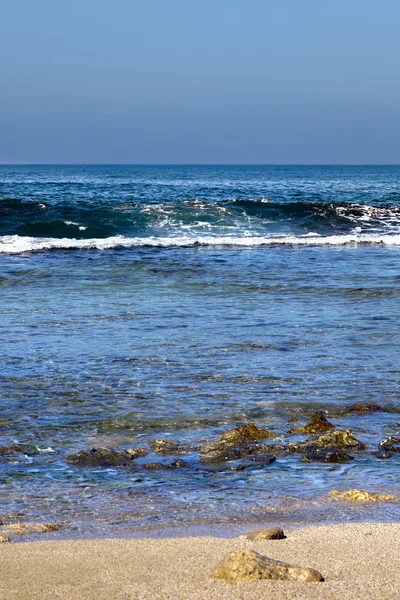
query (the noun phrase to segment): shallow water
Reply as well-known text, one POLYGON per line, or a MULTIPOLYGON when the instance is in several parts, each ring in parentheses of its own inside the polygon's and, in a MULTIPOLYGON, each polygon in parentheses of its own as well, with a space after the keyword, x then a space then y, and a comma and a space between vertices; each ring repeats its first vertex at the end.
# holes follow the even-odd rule
POLYGON ((170 525, 193 526, 211 522, 294 522, 399 519, 398 503, 357 508, 326 500, 329 490, 355 487, 400 495, 398 475, 400 454, 383 461, 375 456, 379 440, 400 434, 398 349, 400 168, 392 167, 0 167, 0 205, 0 445, 30 444, 38 451, 1 457, 0 514, 18 513, 17 520, 65 521, 67 535, 135 530, 170 525), (242 471, 203 462, 195 451, 181 457, 188 467, 153 471, 140 466, 150 462, 171 462, 172 458, 152 454, 134 461, 132 467, 104 468, 75 467, 64 460, 73 452, 94 446, 148 447, 154 439, 164 438, 197 445, 249 420, 276 433, 272 443, 282 444, 299 438, 286 433, 290 427, 302 425, 320 408, 337 427, 351 429, 369 448, 346 464, 303 463, 298 455, 284 455, 268 466, 255 463, 242 471), (379 404, 381 412, 350 414, 345 408, 354 403, 379 404))

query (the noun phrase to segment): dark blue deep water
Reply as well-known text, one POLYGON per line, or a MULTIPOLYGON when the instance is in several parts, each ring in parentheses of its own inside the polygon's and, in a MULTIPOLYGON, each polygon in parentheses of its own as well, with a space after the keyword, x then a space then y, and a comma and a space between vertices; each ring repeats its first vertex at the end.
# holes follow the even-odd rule
POLYGON ((192 166, 1 166, 0 181, 0 446, 27 445, 24 450, 0 456, 0 516, 18 512, 19 519, 64 522, 66 535, 139 530, 167 525, 249 521, 302 522, 383 519, 399 520, 398 503, 356 508, 327 500, 330 489, 358 488, 400 496, 399 453, 385 460, 377 457, 377 445, 383 438, 400 435, 399 371, 400 167, 192 166), (181 457, 149 454, 126 467, 85 467, 68 464, 66 456, 89 447, 144 448, 161 438, 197 446, 248 420, 275 433, 269 443, 281 445, 305 437, 288 434, 290 427, 304 425, 314 411, 322 409, 337 428, 348 428, 369 447, 346 463, 303 462, 298 454, 277 453, 277 460, 270 465, 229 461, 222 465, 203 462, 195 449, 181 457), (186 467, 150 470, 142 466, 147 463, 169 463, 177 458, 186 462, 186 467), (354 413, 347 409, 354 403, 379 405, 379 412, 354 413))

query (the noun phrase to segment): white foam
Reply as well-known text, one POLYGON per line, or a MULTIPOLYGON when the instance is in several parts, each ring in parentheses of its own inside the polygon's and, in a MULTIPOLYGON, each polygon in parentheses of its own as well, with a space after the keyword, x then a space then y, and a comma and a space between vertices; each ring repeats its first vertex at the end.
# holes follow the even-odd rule
POLYGON ((152 247, 183 247, 198 246, 255 247, 281 245, 308 246, 338 246, 351 245, 355 246, 369 244, 373 245, 400 246, 400 234, 363 234, 354 233, 345 235, 324 236, 313 234, 308 234, 300 236, 291 235, 259 236, 250 234, 242 236, 200 236, 132 237, 117 236, 105 238, 80 239, 68 238, 43 238, 25 237, 16 235, 10 236, 0 236, 0 254, 17 254, 27 252, 36 252, 56 249, 65 250, 81 249, 94 250, 111 250, 115 248, 152 247))

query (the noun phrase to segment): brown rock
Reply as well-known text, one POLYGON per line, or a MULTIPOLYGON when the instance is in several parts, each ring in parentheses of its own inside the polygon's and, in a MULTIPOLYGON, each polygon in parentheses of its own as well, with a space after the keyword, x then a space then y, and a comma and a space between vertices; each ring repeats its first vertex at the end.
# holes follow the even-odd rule
POLYGON ((252 442, 256 442, 265 439, 274 435, 274 434, 265 429, 260 428, 252 423, 249 423, 228 431, 223 434, 214 442, 202 445, 200 448, 200 454, 224 458, 224 454, 229 450, 237 448, 241 446, 247 445, 252 442))
POLYGON ((281 528, 277 527, 273 527, 271 528, 261 529, 256 529, 249 531, 244 534, 248 540, 252 541, 267 540, 277 540, 286 538, 284 532, 281 528))
POLYGON ((0 533, 0 543, 6 543, 10 541, 10 538, 4 533, 0 533))
POLYGON ((335 500, 341 500, 350 502, 355 503, 367 503, 386 502, 390 502, 395 500, 395 496, 391 495, 381 495, 374 493, 370 493, 364 490, 351 489, 346 491, 332 490, 329 494, 330 497, 335 500))
POLYGON ((156 453, 165 454, 174 454, 179 448, 179 444, 170 440, 163 439, 159 439, 154 441, 151 445, 151 449, 156 453))
POLYGON ((355 403, 346 408, 348 412, 374 412, 382 410, 380 406, 376 404, 368 404, 364 405, 355 403))
POLYGON ((92 448, 89 450, 83 450, 67 457, 67 462, 73 464, 81 466, 117 466, 126 465, 132 462, 133 457, 129 451, 123 450, 115 450, 108 448, 103 448, 92 448))
POLYGON ((25 524, 12 524, 8 525, 6 533, 17 535, 21 535, 35 533, 43 533, 51 531, 57 531, 61 529, 61 524, 53 523, 38 524, 32 523, 27 523, 25 524))
POLYGON ((400 437, 388 437, 380 442, 378 448, 381 453, 386 454, 399 453, 400 451, 400 437))
POLYGON ((140 457, 146 456, 148 453, 148 451, 146 449, 142 448, 129 448, 125 450, 132 458, 133 459, 140 457))
POLYGON ((348 430, 338 431, 337 430, 321 435, 315 441, 311 441, 310 445, 322 448, 329 448, 334 449, 351 448, 357 450, 361 450, 366 448, 366 444, 356 439, 351 430, 347 429, 348 430))
POLYGON ((271 559, 256 552, 251 550, 239 550, 228 555, 213 571, 211 575, 213 579, 219 579, 231 584, 249 581, 268 579, 307 582, 324 580, 320 572, 310 568, 301 568, 282 562, 271 559))
POLYGON ((298 428, 291 429, 288 433, 319 433, 326 432, 332 430, 335 426, 327 420, 323 411, 317 411, 312 415, 311 420, 306 426, 298 428))

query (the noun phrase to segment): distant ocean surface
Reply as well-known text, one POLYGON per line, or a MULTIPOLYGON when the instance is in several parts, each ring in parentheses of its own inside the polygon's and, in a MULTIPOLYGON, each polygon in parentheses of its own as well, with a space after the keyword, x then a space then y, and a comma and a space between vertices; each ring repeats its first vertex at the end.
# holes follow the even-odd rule
POLYGON ((398 503, 358 507, 328 500, 329 490, 357 488, 400 496, 400 452, 385 460, 377 456, 379 441, 400 435, 399 369, 400 199, 400 166, 70 166, 0 166, 0 447, 0 515, 19 515, 18 520, 64 522, 66 535, 125 533, 175 525, 192 526, 213 523, 338 521, 400 519, 398 503), (200 458, 195 446, 245 422, 252 422, 275 433, 268 443, 279 445, 306 438, 288 433, 288 429, 306 424, 314 411, 321 410, 340 429, 349 428, 368 448, 345 463, 304 462, 300 454, 280 452, 272 464, 234 460, 219 465, 200 458), (102 446, 116 448, 146 447, 150 454, 132 461, 132 467, 87 467, 70 464, 66 459, 73 452, 102 446), (150 443, 161 438, 195 447, 179 457, 151 453, 150 443), (362 413, 348 411, 353 403, 378 405, 380 410, 362 413), (178 469, 167 466, 177 458, 187 463, 178 469), (156 461, 167 468, 145 468, 156 461))

